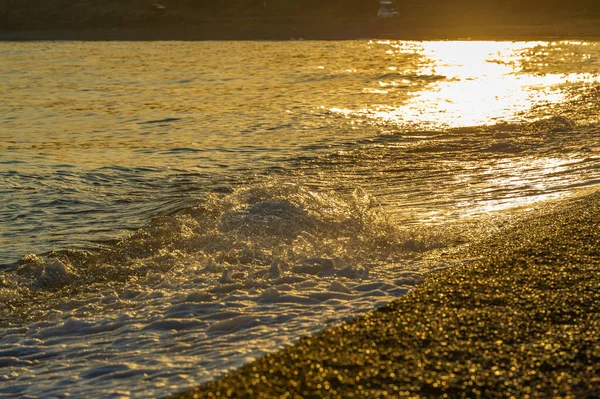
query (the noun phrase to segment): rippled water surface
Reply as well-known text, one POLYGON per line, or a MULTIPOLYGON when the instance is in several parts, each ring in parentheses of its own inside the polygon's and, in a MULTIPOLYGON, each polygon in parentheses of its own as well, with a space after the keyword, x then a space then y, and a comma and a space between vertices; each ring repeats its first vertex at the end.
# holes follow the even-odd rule
POLYGON ((260 355, 386 302, 413 289, 425 273, 449 267, 431 254, 467 242, 516 208, 570 195, 600 183, 600 42, 381 42, 74 42, 0 43, 0 269, 0 395, 15 397, 59 397, 63 396, 126 397, 163 396, 199 384, 260 355))

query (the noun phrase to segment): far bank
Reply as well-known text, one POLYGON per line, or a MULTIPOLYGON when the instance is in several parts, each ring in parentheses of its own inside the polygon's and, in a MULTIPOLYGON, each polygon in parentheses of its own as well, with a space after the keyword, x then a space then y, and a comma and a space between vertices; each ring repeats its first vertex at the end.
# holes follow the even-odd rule
POLYGON ((69 28, 64 27, 37 29, 26 29, 0 32, 0 41, 80 40, 85 41, 143 41, 166 40, 196 41, 209 40, 352 40, 375 39, 406 40, 507 40, 511 41, 534 40, 600 40, 600 19, 586 19, 582 18, 563 21, 507 22, 500 22, 489 24, 474 20, 460 23, 445 21, 422 23, 418 21, 400 18, 374 19, 366 21, 353 19, 330 22, 291 18, 266 21, 242 19, 208 20, 201 23, 174 25, 147 24, 146 26, 124 27, 94 27, 88 28, 80 26, 69 28))

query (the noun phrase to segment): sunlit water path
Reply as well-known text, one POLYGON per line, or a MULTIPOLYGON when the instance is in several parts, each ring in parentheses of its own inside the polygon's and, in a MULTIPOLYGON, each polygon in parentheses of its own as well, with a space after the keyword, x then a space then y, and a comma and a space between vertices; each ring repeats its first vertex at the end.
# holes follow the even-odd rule
POLYGON ((413 42, 389 41, 296 42, 208 42, 94 43, 72 42, 0 43, 0 264, 4 270, 0 277, 0 395, 15 397, 60 397, 65 395, 103 397, 142 397, 167 395, 210 379, 253 358, 405 294, 420 282, 424 273, 451 266, 434 257, 435 251, 468 242, 520 207, 568 196, 600 183, 600 42, 413 42))

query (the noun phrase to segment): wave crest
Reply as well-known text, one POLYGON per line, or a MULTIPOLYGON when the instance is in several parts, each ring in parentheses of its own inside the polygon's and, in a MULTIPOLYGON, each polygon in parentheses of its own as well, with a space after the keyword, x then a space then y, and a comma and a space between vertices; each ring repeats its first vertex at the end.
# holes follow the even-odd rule
POLYGON ((267 289, 275 285, 295 284, 307 278, 342 278, 362 281, 383 264, 387 269, 432 249, 458 243, 458 235, 439 227, 414 229, 404 228, 393 223, 374 198, 362 189, 356 189, 352 195, 316 191, 299 183, 283 183, 274 179, 265 183, 237 190, 230 194, 211 194, 195 206, 184 208, 172 214, 158 217, 129 236, 98 252, 68 250, 24 257, 15 268, 2 274, 0 296, 7 299, 17 311, 34 299, 42 305, 46 298, 72 298, 76 295, 107 297, 107 307, 114 302, 116 289, 124 299, 149 291, 193 283, 206 295, 228 295, 236 290, 267 289))

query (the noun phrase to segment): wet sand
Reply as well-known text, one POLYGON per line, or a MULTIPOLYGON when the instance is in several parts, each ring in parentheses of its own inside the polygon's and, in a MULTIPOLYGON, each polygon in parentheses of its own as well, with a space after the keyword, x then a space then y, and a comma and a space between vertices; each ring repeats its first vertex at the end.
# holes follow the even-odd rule
POLYGON ((516 222, 458 255, 463 259, 470 259, 459 266, 427 277, 426 282, 412 293, 376 311, 313 337, 301 339, 296 345, 264 357, 223 378, 178 396, 182 398, 233 397, 265 398, 270 397, 407 397, 438 398, 442 397, 599 398, 600 392, 600 192, 528 212, 516 222))

